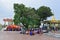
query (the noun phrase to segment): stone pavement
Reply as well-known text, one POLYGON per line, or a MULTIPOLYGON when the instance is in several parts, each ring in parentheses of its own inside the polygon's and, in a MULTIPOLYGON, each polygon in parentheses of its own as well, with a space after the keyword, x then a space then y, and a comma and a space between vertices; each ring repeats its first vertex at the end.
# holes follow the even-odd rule
POLYGON ((37 34, 33 36, 28 35, 24 34, 20 34, 20 32, 18 31, 0 31, 0 40, 60 40, 59 38, 53 38, 55 37, 46 36, 45 34, 39 35, 41 34, 37 34))
POLYGON ((46 35, 57 38, 60 38, 60 31, 55 31, 57 32, 51 32, 44 34, 46 35))

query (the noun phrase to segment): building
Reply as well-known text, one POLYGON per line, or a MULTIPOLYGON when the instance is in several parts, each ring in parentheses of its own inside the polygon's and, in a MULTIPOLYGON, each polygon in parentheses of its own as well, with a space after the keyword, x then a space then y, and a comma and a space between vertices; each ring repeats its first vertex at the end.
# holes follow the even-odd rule
POLYGON ((60 29, 60 20, 56 20, 54 16, 53 15, 51 20, 45 20, 44 23, 48 23, 50 27, 55 26, 55 27, 59 27, 60 29))
POLYGON ((4 19, 3 18, 4 24, 4 25, 8 25, 13 24, 13 20, 8 18, 4 19))

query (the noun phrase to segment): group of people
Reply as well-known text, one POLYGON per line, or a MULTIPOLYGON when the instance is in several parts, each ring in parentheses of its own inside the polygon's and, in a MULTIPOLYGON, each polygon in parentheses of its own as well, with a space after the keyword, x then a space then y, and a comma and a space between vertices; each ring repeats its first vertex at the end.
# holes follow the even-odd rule
POLYGON ((21 29, 21 32, 19 33, 26 34, 28 35, 28 34, 32 35, 39 34, 43 34, 42 29, 40 28, 37 30, 31 29, 30 31, 29 29, 27 30, 21 29))
POLYGON ((57 31, 58 30, 58 26, 57 28, 54 24, 50 27, 50 31, 57 31))
MULTIPOLYGON (((21 32, 20 33, 24 34, 28 34, 32 35, 37 34, 43 34, 43 26, 44 28, 43 23, 41 23, 41 24, 37 30, 34 30, 32 27, 29 31, 29 28, 28 30, 24 30, 24 27, 21 27, 21 32)), ((46 25, 45 27, 47 27, 46 25)))

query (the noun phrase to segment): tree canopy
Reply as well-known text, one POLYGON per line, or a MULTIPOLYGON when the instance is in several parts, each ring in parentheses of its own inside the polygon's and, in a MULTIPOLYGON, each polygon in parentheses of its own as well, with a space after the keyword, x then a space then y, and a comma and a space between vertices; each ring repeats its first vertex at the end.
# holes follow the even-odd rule
POLYGON ((41 22, 42 21, 47 19, 47 17, 49 17, 53 15, 53 14, 50 8, 45 6, 41 6, 41 8, 40 6, 38 10, 37 8, 37 13, 40 17, 41 22))
POLYGON ((14 24, 19 25, 21 23, 26 27, 28 28, 29 25, 33 27, 35 25, 39 25, 41 20, 44 20, 48 18, 46 17, 49 17, 53 15, 50 8, 45 6, 38 7, 40 8, 36 10, 35 8, 27 7, 23 4, 14 4, 14 14, 15 12, 14 19, 14 24))

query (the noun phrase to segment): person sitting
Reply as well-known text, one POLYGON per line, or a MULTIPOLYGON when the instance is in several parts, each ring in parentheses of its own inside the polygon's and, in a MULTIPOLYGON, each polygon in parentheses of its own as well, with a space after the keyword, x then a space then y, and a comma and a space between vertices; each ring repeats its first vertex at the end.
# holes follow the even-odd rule
POLYGON ((30 32, 28 29, 26 32, 27 36, 30 32))
POLYGON ((39 28, 37 31, 37 34, 40 34, 39 28))
POLYGON ((34 35, 34 30, 30 30, 30 35, 34 35))

